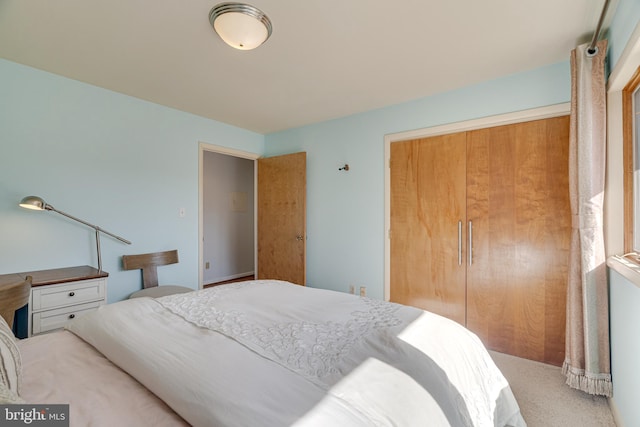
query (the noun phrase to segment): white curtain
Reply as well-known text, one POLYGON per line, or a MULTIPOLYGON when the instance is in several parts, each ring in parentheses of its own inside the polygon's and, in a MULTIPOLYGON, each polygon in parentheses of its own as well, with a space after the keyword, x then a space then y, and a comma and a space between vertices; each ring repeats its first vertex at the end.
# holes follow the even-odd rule
POLYGON ((610 364, 608 298, 603 231, 603 206, 606 148, 606 96, 604 67, 607 45, 606 40, 598 43, 598 52, 593 56, 587 56, 588 44, 580 46, 571 52, 572 96, 571 104, 569 170, 570 198, 573 222, 567 295, 566 351, 563 372, 567 377, 567 385, 594 395, 612 396, 610 364))

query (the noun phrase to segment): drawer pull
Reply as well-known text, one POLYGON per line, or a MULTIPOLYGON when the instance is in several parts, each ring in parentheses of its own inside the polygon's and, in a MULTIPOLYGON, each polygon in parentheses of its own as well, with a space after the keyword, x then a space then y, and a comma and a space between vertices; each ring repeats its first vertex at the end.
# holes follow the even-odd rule
POLYGON ((69 319, 74 319, 75 318, 75 314, 71 314, 67 317, 69 317, 69 319))
POLYGON ((75 296, 75 291, 74 293, 73 291, 69 293, 70 298, 71 297, 75 296))

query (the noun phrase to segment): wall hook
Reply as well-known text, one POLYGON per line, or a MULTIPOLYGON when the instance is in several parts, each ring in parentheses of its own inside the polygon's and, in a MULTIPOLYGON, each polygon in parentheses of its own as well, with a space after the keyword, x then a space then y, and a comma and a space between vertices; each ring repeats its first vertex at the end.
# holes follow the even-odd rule
POLYGON ((350 165, 346 164, 345 165, 337 170, 341 171, 343 170, 345 171, 349 171, 349 166, 350 165))

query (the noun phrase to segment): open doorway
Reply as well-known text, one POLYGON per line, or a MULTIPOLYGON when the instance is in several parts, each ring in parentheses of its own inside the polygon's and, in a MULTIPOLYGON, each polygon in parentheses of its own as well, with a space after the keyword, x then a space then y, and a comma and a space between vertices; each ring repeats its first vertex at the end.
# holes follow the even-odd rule
POLYGON ((200 208, 199 241, 200 288, 254 276, 256 263, 256 214, 255 210, 256 190, 256 160, 258 155, 202 143, 200 143, 200 161, 199 204, 200 208))

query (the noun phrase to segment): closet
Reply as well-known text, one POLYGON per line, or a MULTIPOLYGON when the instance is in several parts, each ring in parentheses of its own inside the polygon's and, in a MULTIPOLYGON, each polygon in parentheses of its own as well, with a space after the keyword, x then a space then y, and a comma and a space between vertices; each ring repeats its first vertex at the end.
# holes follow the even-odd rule
POLYGON ((475 332, 489 349, 561 366, 564 356, 566 282, 571 225, 568 184, 569 117, 564 116, 426 138, 391 143, 390 176, 390 297, 392 301, 425 309, 453 319, 475 332))

